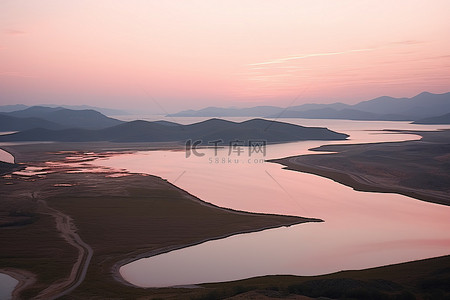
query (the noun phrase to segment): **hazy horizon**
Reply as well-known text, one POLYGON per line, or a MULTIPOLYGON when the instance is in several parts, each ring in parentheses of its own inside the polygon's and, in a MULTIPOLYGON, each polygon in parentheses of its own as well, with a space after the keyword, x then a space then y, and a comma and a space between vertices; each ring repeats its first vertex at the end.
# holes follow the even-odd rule
POLYGON ((87 105, 120 109, 142 109, 161 114, 208 107, 248 107, 266 105, 285 107, 307 103, 329 103, 340 102, 351 104, 381 96, 412 97, 422 92, 441 93, 447 92, 450 85, 450 40, 445 38, 450 30, 450 22, 446 13, 450 10, 450 2, 442 0, 428 1, 309 1, 145 1, 83 1, 77 2, 44 0, 46 1, 3 1, 0 5, 0 73, 1 105, 16 104, 34 105, 45 103, 67 105, 87 105))
MULTIPOLYGON (((58 104, 52 103, 39 103, 27 105, 29 107, 37 106, 46 107, 61 107, 78 110, 79 109, 99 109, 110 110, 112 113, 105 113, 108 115, 114 115, 113 111, 121 112, 132 115, 166 115, 190 110, 197 111, 204 109, 212 108, 235 109, 239 109, 254 108, 260 106, 268 106, 284 108, 294 107, 297 99, 293 99, 290 106, 278 106, 275 104, 264 104, 260 105, 256 104, 252 106, 239 106, 235 105, 231 106, 206 106, 193 109, 188 107, 183 109, 176 109, 168 112, 157 100, 153 98, 153 103, 158 107, 154 110, 148 110, 136 108, 119 108, 112 106, 102 106, 90 105, 85 103, 81 103, 73 105, 62 102, 58 104)), ((384 97, 392 97, 387 95, 383 95, 370 99, 365 99, 355 103, 347 103, 348 104, 354 104, 372 100, 384 97)), ((329 104, 345 103, 347 101, 336 101, 334 102, 324 102, 319 104, 331 105, 329 104)), ((0 105, 0 106, 14 106, 25 105, 22 103, 13 103, 15 104, 0 105)), ((314 101, 304 101, 299 104, 314 104, 314 101)), ((431 93, 429 91, 424 91, 412 97, 425 93, 431 93)), ((436 95, 450 93, 450 92, 445 92, 443 93, 432 93, 436 95)), ((397 99, 407 98, 409 97, 393 97, 397 99)), ((23 110, 21 108, 17 110, 23 110)))

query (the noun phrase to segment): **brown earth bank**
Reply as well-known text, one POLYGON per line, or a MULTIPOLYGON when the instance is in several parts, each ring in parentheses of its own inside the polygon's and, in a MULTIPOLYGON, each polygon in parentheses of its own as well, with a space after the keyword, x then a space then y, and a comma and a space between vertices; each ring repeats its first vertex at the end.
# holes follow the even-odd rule
POLYGON ((450 130, 445 130, 434 132, 397 131, 422 135, 422 139, 415 141, 344 145, 327 145, 311 149, 315 151, 336 152, 317 155, 303 155, 271 160, 268 161, 285 165, 286 169, 309 173, 329 178, 335 181, 353 188, 359 191, 396 193, 401 194, 421 200, 450 206, 450 130))
MULTIPOLYGON (((266 276, 231 282, 202 284, 194 288, 138 288, 123 283, 117 275, 117 268, 123 263, 142 257, 241 232, 248 232, 318 220, 287 216, 254 214, 223 209, 204 202, 158 177, 135 174, 117 178, 105 177, 117 172, 105 169, 99 173, 67 173, 78 169, 71 166, 66 156, 78 156, 81 163, 88 162, 98 157, 105 157, 116 151, 134 151, 133 147, 108 143, 88 144, 77 143, 58 144, 49 144, 14 146, 7 149, 29 165, 46 168, 50 173, 44 177, 7 175, 0 178, 0 219, 8 218, 0 227, 0 269, 12 268, 34 274, 36 281, 30 286, 24 288, 20 295, 24 300, 47 295, 70 299, 281 299, 449 299, 450 256, 436 258, 358 271, 348 271, 314 277, 288 276, 266 276), (82 270, 74 270, 76 264, 81 260, 80 267, 87 261, 82 251, 69 242, 81 243, 76 236, 94 250, 84 277, 82 270), (43 164, 46 161, 61 161, 54 165, 43 164), (74 280, 70 286, 66 284, 73 274, 74 280), (78 287, 75 280, 83 279, 78 287)), ((142 144, 135 147, 140 150, 158 149, 161 145, 154 146, 142 144)), ((164 145, 169 149, 179 149, 178 145, 164 145)))
MULTIPOLYGON (((23 154, 16 156, 16 161, 49 173, 45 175, 20 176, 13 174, 0 177, 0 234, 2 242, 0 249, 0 269, 13 268, 26 270, 36 275, 36 281, 21 292, 21 297, 48 299, 62 296, 75 299, 97 298, 132 298, 151 295, 155 292, 177 296, 193 289, 162 289, 150 290, 123 284, 117 271, 121 264, 141 257, 153 255, 205 241, 241 233, 322 220, 290 216, 249 213, 221 208, 207 203, 180 189, 159 177, 103 170, 98 173, 71 173, 79 171, 80 166, 74 167, 73 162, 83 163, 82 169, 96 169, 86 164, 92 159, 112 155, 111 153, 89 154, 71 150, 77 145, 45 144, 39 146, 40 152, 36 150, 36 145, 16 146, 10 152, 23 154), (107 177, 113 174, 128 175, 120 177, 107 177), (93 251, 92 257, 88 256, 90 247, 93 251), (60 162, 50 164, 43 161, 60 162), (82 267, 87 267, 85 274, 82 267), (19 160, 26 157, 27 161, 19 160)), ((91 145, 84 145, 91 150, 112 150, 91 145)))
POLYGON ((450 260, 450 256, 434 258, 362 270, 343 271, 320 276, 289 276, 285 275, 257 277, 238 281, 201 285, 206 289, 210 289, 209 293, 200 296, 196 299, 334 299, 450 299, 450 260))

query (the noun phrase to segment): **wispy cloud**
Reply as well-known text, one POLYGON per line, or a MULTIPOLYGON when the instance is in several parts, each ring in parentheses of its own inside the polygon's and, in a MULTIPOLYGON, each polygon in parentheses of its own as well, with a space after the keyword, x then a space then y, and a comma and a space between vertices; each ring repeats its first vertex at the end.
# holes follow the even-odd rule
MULTIPOLYGON (((304 85, 308 82, 314 82, 316 86, 320 86, 320 78, 330 86, 352 86, 358 84, 383 84, 388 81, 397 84, 408 81, 403 73, 397 75, 401 79, 391 77, 386 79, 384 74, 378 74, 374 77, 360 77, 373 68, 382 68, 387 66, 378 66, 381 64, 390 63, 389 69, 399 72, 405 68, 405 63, 410 60, 413 62, 418 60, 431 59, 426 57, 416 57, 417 49, 428 41, 405 39, 388 41, 384 43, 368 45, 357 48, 340 51, 319 52, 280 57, 270 60, 246 64, 247 75, 244 79, 251 83, 258 91, 267 90, 271 92, 295 90, 299 86, 304 85), (362 65, 357 62, 361 55, 370 55, 372 60, 362 65), (319 57, 336 57, 331 61, 322 61, 319 57), (339 55, 346 55, 345 60, 339 59, 339 55), (389 62, 384 62, 383 58, 389 59, 389 62), (312 59, 316 57, 317 61, 312 59)), ((435 56, 436 60, 445 60, 446 56, 435 56)))
POLYGON ((313 53, 286 57, 284 58, 280 58, 269 61, 256 63, 248 64, 250 66, 258 66, 283 63, 287 61, 304 59, 312 57, 329 56, 340 55, 358 52, 364 52, 376 50, 376 48, 366 48, 364 49, 354 49, 345 51, 335 52, 313 53))
POLYGON ((21 35, 26 33, 25 31, 14 29, 7 29, 3 32, 6 34, 11 35, 21 35))
POLYGON ((0 72, 0 77, 13 77, 30 78, 37 78, 37 76, 30 75, 19 73, 21 72, 9 71, 7 72, 0 72))
POLYGON ((392 45, 413 45, 426 43, 424 41, 414 40, 404 40, 402 41, 398 41, 390 43, 392 45))
POLYGON ((341 55, 353 53, 362 52, 374 51, 382 48, 394 46, 405 46, 421 44, 425 43, 424 41, 416 40, 403 40, 399 41, 391 42, 382 46, 374 47, 370 48, 354 49, 344 51, 315 53, 305 54, 298 55, 275 59, 268 61, 248 64, 248 66, 252 66, 255 69, 259 68, 263 69, 265 65, 281 64, 288 61, 304 59, 313 57, 330 56, 341 55))

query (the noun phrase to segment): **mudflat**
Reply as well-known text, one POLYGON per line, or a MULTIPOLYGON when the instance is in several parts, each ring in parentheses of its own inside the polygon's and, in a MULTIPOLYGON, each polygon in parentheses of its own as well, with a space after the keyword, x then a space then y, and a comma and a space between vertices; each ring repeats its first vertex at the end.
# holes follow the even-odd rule
POLYGON ((316 155, 303 155, 271 160, 269 161, 285 165, 286 169, 304 172, 326 177, 359 191, 397 193, 425 201, 446 205, 450 205, 450 130, 432 132, 404 131, 399 132, 418 134, 423 138, 417 141, 395 142, 348 145, 325 145, 311 150, 323 152, 335 152, 316 155))
MULTIPOLYGON (((196 287, 147 289, 132 286, 123 281, 118 272, 119 266, 136 259, 239 233, 321 220, 289 216, 256 214, 224 209, 205 202, 158 177, 90 167, 86 164, 97 158, 138 150, 180 149, 179 145, 168 144, 162 145, 137 144, 129 145, 106 143, 54 143, 50 144, 11 146, 7 150, 14 154, 20 167, 31 166, 48 174, 27 176, 7 175, 0 178, 0 235, 3 242, 0 248, 0 269, 14 276, 21 282, 13 294, 17 297, 42 299, 63 296, 68 299, 95 299, 102 298, 223 299, 229 297, 267 299, 304 299, 321 297, 367 299, 408 299, 423 298, 438 299, 450 296, 447 284, 450 277, 448 256, 358 271, 348 271, 314 277, 288 276, 266 276, 231 282, 202 284, 196 287)), ((408 161, 418 165, 431 159, 430 168, 421 167, 432 174, 437 174, 447 167, 448 144, 442 141, 448 137, 448 132, 435 133, 421 133, 424 137, 421 141, 413 142, 334 146, 350 157, 362 153, 354 160, 357 167, 376 162, 391 171, 393 167, 383 163, 386 155, 396 155, 400 149, 417 149, 397 156, 407 155, 408 160, 396 163, 402 168, 408 169, 408 161), (370 160, 373 154, 371 146, 382 152, 376 160, 370 160)), ((325 159, 340 155, 340 153, 297 157, 301 158, 325 159)), ((345 171, 338 169, 327 173, 339 178, 345 171)), ((388 172, 373 168, 374 179, 388 172)), ((331 163, 322 169, 316 164, 317 173, 332 167, 331 163)), ((334 166, 346 166, 346 164, 336 162, 334 166)), ((320 147, 328 152, 331 146, 320 147)), ((369 173, 359 169, 365 177, 369 173)))
MULTIPOLYGON (((0 232, 3 243, 0 252, 0 269, 10 268, 26 270, 34 274, 36 279, 20 291, 20 297, 46 299, 67 295, 80 298, 89 298, 101 295, 108 298, 124 295, 131 297, 153 294, 149 290, 128 285, 122 280, 118 271, 121 265, 139 258, 153 255, 199 243, 236 234, 308 222, 318 222, 322 220, 288 216, 250 213, 221 208, 203 201, 173 185, 160 177, 141 174, 132 174, 104 169, 100 170, 86 164, 95 158, 114 155, 115 151, 130 151, 130 149, 112 149, 111 145, 84 145, 87 151, 73 150, 82 145, 50 144, 26 145, 7 149, 16 155, 16 162, 38 169, 37 175, 22 176, 11 174, 0 178, 0 217, 0 232)), ((166 289, 172 294, 174 289, 166 289)), ((184 291, 176 289, 177 294, 184 291)), ((153 149, 147 145, 146 150, 153 149)))

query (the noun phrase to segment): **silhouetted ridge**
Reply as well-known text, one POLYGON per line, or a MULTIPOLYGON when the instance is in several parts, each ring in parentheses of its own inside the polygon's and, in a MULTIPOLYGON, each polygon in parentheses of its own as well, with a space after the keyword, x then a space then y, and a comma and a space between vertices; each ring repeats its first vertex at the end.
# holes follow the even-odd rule
POLYGON ((448 113, 446 114, 434 117, 426 118, 415 121, 414 124, 450 124, 450 113, 448 113))
POLYGON ((385 96, 380 97, 353 105, 341 103, 321 104, 310 103, 286 108, 270 106, 261 106, 246 108, 225 108, 211 107, 195 111, 194 110, 182 111, 178 113, 169 115, 180 117, 243 117, 290 118, 330 119, 367 120, 402 121, 410 121, 428 117, 436 116, 445 112, 450 111, 450 93, 439 94, 435 94, 427 92, 423 92, 411 98, 397 98, 385 96))
POLYGON ((36 128, 54 128, 52 129, 69 128, 100 129, 109 127, 123 123, 122 121, 108 117, 97 111, 89 109, 81 110, 75 110, 58 107, 51 107, 36 106, 17 111, 0 113, 0 131, 11 130, 22 130, 36 128), (2 124, 7 117, 11 117, 16 118, 13 123, 9 123, 8 126, 2 126, 2 124), (49 122, 53 123, 54 127, 51 127, 49 122), (26 118, 34 118, 32 121, 26 118))
POLYGON ((54 141, 77 142, 103 141, 118 142, 183 142, 188 139, 204 141, 206 145, 208 141, 221 140, 224 144, 234 140, 240 140, 246 142, 257 139, 264 140, 268 143, 274 143, 307 140, 339 140, 346 139, 348 135, 335 132, 325 128, 305 127, 287 123, 258 119, 246 121, 239 123, 218 119, 211 119, 205 121, 188 125, 169 126, 147 121, 133 121, 100 130, 76 129, 53 130, 45 129, 32 129, 8 135, 0 136, 0 141, 54 141))

